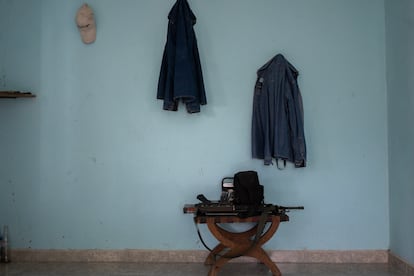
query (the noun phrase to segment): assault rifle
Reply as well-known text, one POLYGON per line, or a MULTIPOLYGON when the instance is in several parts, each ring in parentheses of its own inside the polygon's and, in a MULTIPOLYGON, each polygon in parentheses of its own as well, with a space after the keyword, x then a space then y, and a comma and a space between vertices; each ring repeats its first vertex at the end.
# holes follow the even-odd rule
POLYGON ((223 204, 218 201, 210 201, 197 204, 186 204, 183 209, 183 213, 192 213, 198 215, 210 216, 213 215, 215 216, 220 215, 232 215, 244 217, 248 216, 259 215, 263 213, 271 214, 276 215, 285 215, 292 210, 302 210, 305 208, 302 206, 283 206, 270 204, 252 205, 243 205, 227 204, 223 204))

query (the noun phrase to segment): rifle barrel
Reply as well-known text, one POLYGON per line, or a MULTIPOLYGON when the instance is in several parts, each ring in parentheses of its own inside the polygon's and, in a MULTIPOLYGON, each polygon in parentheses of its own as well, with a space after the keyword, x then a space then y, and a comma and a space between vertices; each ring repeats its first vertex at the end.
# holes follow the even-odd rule
POLYGON ((305 208, 302 206, 288 206, 290 207, 284 206, 279 206, 279 209, 286 210, 302 210, 305 208))

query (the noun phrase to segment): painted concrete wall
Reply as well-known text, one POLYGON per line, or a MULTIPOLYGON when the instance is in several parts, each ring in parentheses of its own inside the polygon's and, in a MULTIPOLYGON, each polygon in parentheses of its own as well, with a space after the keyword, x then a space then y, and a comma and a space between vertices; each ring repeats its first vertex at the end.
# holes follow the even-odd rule
POLYGON ((33 100, 0 101, 0 222, 9 224, 13 248, 88 248, 193 249, 202 248, 189 215, 182 214, 182 205, 196 202, 195 196, 200 192, 213 199, 218 198, 221 178, 242 170, 258 170, 267 202, 288 205, 305 205, 305 211, 291 213, 291 221, 281 226, 276 237, 267 244, 267 249, 385 249, 389 247, 388 207, 384 5, 382 1, 340 0, 289 1, 247 0, 189 0, 198 19, 196 28, 208 99, 200 114, 187 115, 182 105, 177 113, 162 111, 162 102, 155 99, 159 71, 167 27, 167 15, 174 1, 156 0, 131 1, 91 0, 97 18, 98 36, 94 45, 82 45, 74 20, 75 13, 83 1, 55 0, 0 0, 1 9, 6 15, 0 30, 8 41, 1 46, 7 88, 34 91, 38 97, 33 100), (265 167, 262 161, 250 158, 250 137, 253 90, 256 70, 277 53, 282 53, 300 72, 299 80, 305 108, 305 131, 308 149, 308 167, 304 169, 265 167))
POLYGON ((414 160, 414 127, 412 120, 414 113, 414 39, 412 33, 414 25, 414 2, 409 0, 400 0, 396 1, 386 1, 386 37, 388 102, 389 140, 389 174, 390 196, 390 249, 394 253, 414 265, 414 217, 412 211, 414 207, 414 172, 413 168, 414 160))

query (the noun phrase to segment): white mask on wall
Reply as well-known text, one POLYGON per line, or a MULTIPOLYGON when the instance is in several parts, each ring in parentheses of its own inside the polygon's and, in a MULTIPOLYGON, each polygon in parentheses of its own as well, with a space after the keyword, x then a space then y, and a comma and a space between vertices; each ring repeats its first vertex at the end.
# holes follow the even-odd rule
POLYGON ((82 40, 85 44, 89 44, 94 42, 96 38, 96 27, 93 10, 87 5, 89 4, 83 4, 79 9, 76 15, 76 23, 81 36, 82 40))

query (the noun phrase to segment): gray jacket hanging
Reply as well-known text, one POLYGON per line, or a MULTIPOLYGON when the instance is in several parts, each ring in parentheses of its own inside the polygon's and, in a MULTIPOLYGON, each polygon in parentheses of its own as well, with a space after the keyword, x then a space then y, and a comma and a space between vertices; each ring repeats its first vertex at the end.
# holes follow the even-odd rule
POLYGON ((306 167, 306 146, 304 134, 304 119, 302 99, 300 91, 297 82, 298 70, 285 59, 283 55, 278 54, 257 71, 257 79, 255 87, 253 105, 252 128, 252 154, 253 158, 263 159, 266 166, 272 164, 272 159, 294 162, 295 167, 306 167))

